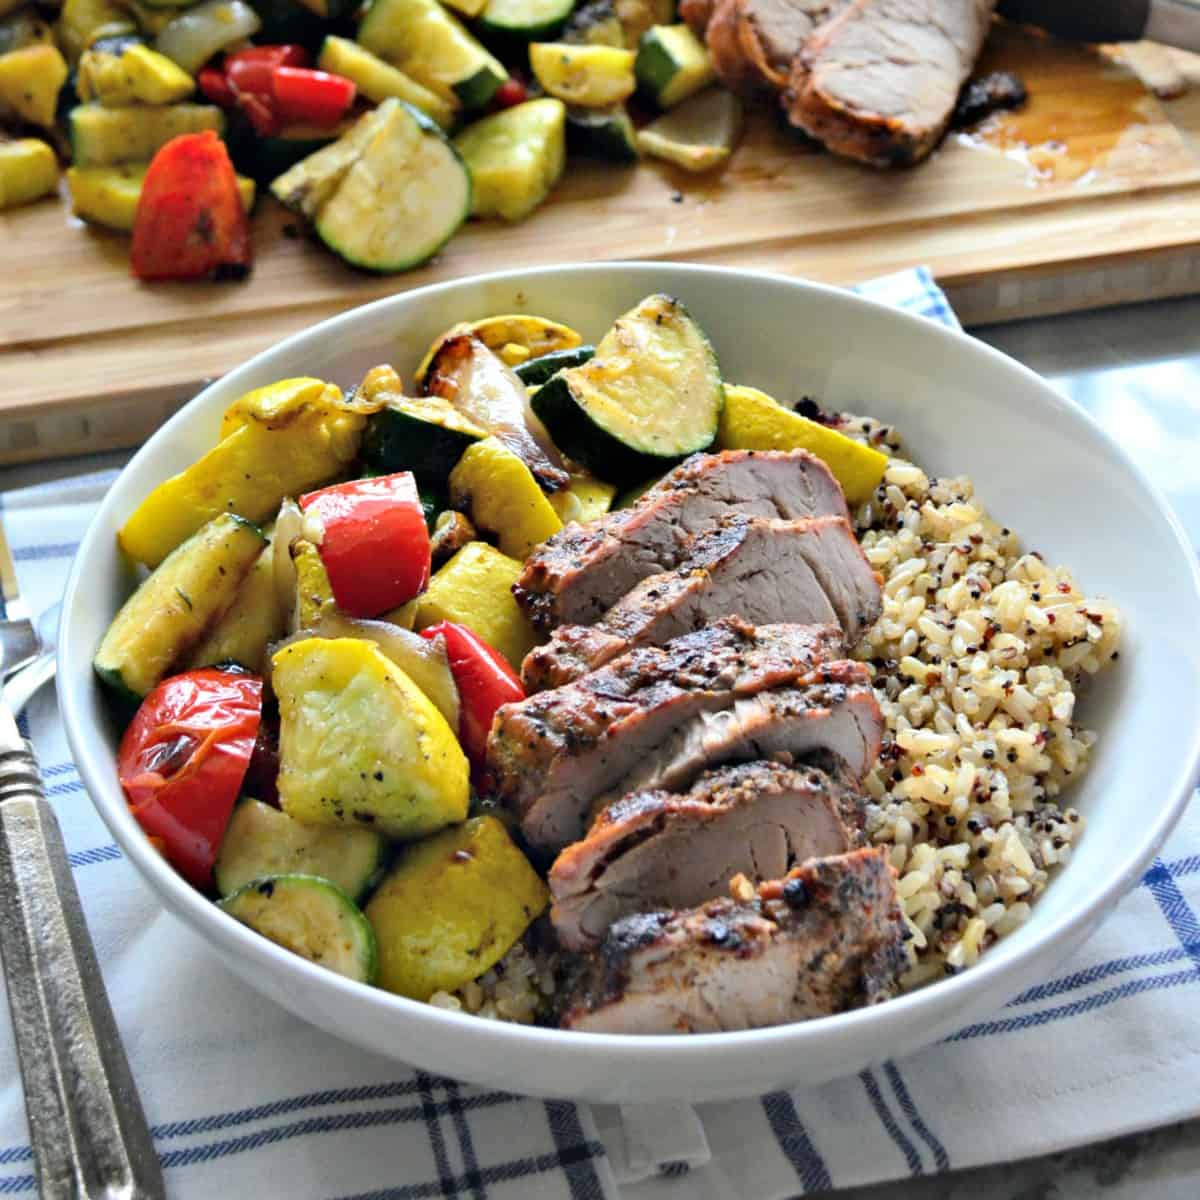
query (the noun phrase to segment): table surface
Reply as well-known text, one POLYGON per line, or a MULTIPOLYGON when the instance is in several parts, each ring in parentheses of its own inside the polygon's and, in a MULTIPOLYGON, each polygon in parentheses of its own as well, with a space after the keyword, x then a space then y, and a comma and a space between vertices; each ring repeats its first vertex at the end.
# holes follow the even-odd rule
MULTIPOLYGON (((1086 409, 1111 432, 1167 496, 1196 546, 1200 547, 1200 375, 1200 299, 1194 297, 972 330, 983 340, 1030 366, 1086 409)), ((840 1200, 1087 1200, 1102 1192, 1106 1200, 1193 1200, 1200 1195, 1200 1124, 1197 1120, 1026 1162, 840 1192, 840 1200)), ((0 469, 0 492, 120 463, 126 455, 109 455, 0 469)))

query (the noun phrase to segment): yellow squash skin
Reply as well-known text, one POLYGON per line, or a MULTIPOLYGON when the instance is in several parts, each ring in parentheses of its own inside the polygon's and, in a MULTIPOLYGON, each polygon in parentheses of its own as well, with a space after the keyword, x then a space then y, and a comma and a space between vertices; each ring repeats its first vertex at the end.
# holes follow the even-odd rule
POLYGON ((121 547, 132 560, 154 567, 177 545, 216 514, 231 511, 256 522, 274 517, 283 499, 325 484, 340 474, 356 455, 366 416, 345 403, 339 388, 313 380, 293 391, 287 403, 280 403, 272 389, 260 389, 235 403, 236 423, 226 415, 227 436, 198 461, 154 490, 130 517, 117 536, 121 547))
POLYGON ((526 465, 493 436, 469 445, 449 477, 450 498, 454 507, 467 510, 475 527, 497 535, 501 552, 515 559, 524 559, 539 545, 562 528, 562 522, 526 465))
POLYGON ((296 601, 291 623, 296 630, 312 629, 320 619, 323 613, 335 607, 331 583, 318 549, 314 544, 304 539, 298 539, 290 550, 296 573, 296 601))
POLYGON ((423 1001, 439 990, 451 991, 484 973, 502 958, 549 902, 547 888, 509 836, 502 823, 494 816, 482 816, 409 847, 364 910, 375 931, 379 949, 378 985, 397 994, 423 1001))
POLYGON ((549 497, 549 502, 565 525, 569 521, 586 522, 606 514, 610 509, 617 491, 616 486, 585 475, 573 475, 568 487, 549 497))
MULTIPOLYGON (((148 164, 138 163, 96 167, 69 167, 66 173, 74 213, 84 220, 123 232, 132 232, 137 206, 148 164)), ((244 208, 249 212, 254 206, 256 186, 253 180, 238 175, 237 181, 244 208)))
POLYGON ((59 92, 68 75, 68 64, 57 47, 42 44, 28 46, 0 55, 0 108, 9 107, 22 121, 48 128, 53 127, 59 92))
POLYGON ((717 444, 721 449, 783 450, 805 449, 824 461, 842 487, 849 505, 856 506, 868 499, 883 477, 887 462, 885 454, 785 408, 763 392, 749 386, 727 385, 725 406, 719 425, 717 444))
POLYGON ((96 100, 107 107, 125 107, 137 104, 166 105, 187 99, 196 89, 191 76, 170 59, 144 45, 136 45, 116 54, 89 49, 84 52, 79 65, 77 90, 81 102, 96 100))
POLYGON ((272 683, 280 704, 280 768, 278 785, 281 807, 290 817, 313 824, 337 826, 363 825, 397 839, 419 838, 465 819, 469 801, 468 763, 455 735, 439 711, 407 675, 371 643, 351 638, 328 639, 308 638, 278 650, 272 660, 272 683))
POLYGON ((33 201, 54 191, 58 180, 58 162, 51 147, 39 139, 28 138, 9 142, 0 142, 0 210, 19 206, 33 201))
POLYGON ((521 572, 522 564, 484 542, 471 542, 456 553, 433 577, 427 590, 419 599, 415 627, 419 630, 444 620, 463 624, 501 653, 517 671, 524 657, 537 643, 538 637, 510 591, 521 572))
POLYGON ((557 43, 533 43, 529 49, 530 66, 538 81, 549 94, 567 103, 588 107, 604 107, 623 101, 632 94, 636 86, 634 71, 635 55, 633 51, 604 46, 557 43))

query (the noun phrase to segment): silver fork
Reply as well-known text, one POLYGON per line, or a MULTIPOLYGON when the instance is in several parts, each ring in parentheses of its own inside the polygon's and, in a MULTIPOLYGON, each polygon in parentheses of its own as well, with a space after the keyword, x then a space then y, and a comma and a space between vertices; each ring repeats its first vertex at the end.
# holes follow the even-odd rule
POLYGON ((53 634, 47 627, 44 641, 24 610, 11 557, 0 525, 0 582, 9 612, 17 611, 16 621, 0 623, 0 676, 8 676, 0 703, 0 949, 22 1077, 39 1194, 50 1200, 161 1200, 165 1195, 161 1170, 102 979, 54 811, 47 802, 33 747, 21 736, 14 717, 54 672, 53 634), (24 668, 12 674, 14 662, 26 662, 24 668))

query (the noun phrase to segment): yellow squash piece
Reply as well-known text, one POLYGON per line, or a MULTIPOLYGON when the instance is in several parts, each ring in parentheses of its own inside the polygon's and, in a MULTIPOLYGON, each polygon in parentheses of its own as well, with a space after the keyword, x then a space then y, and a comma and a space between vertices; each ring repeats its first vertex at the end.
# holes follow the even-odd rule
POLYGON ((85 48, 99 38, 138 33, 138 23, 124 7, 115 0, 65 0, 57 26, 59 42, 68 60, 73 63, 77 61, 85 48))
POLYGON ((91 48, 84 51, 79 63, 77 89, 80 100, 84 102, 95 100, 107 107, 125 107, 136 104, 167 105, 186 99, 193 93, 195 85, 191 76, 168 57, 144 45, 133 45, 118 53, 91 48))
POLYGON ((392 97, 407 102, 422 111, 445 130, 453 125, 457 108, 444 97, 433 92, 357 43, 334 35, 328 35, 324 41, 317 64, 319 69, 351 79, 356 85, 359 93, 377 105, 392 97))
POLYGON ((454 139, 454 145, 466 163, 472 178, 472 214, 479 217, 498 216, 510 221, 521 221, 542 203, 563 174, 566 156, 565 126, 567 109, 559 99, 543 97, 496 112, 469 126, 454 139))
POLYGON ((257 674, 261 674, 266 664, 267 646, 285 635, 285 621, 279 605, 273 575, 273 547, 268 543, 241 584, 233 603, 187 660, 185 670, 234 662, 257 674))
POLYGON ((119 532, 119 543, 129 558, 153 567, 192 532, 218 513, 233 512, 255 521, 274 517, 283 498, 318 487, 339 475, 355 457, 366 417, 345 402, 338 387, 307 381, 318 386, 301 389, 281 403, 270 389, 259 389, 234 404, 223 426, 230 430, 213 449, 186 470, 161 484, 145 499, 119 532))
POLYGON ((45 142, 31 138, 0 143, 0 210, 16 207, 33 201, 54 191, 58 178, 58 163, 53 151, 45 142))
MULTIPOLYGON (((139 163, 113 166, 69 167, 66 174, 74 213, 82 219, 122 232, 132 232, 138 202, 148 165, 139 163)), ((247 212, 253 207, 256 189, 254 180, 238 175, 238 190, 247 212)))
POLYGON ((435 991, 452 991, 487 971, 501 959, 548 904, 548 889, 495 816, 481 816, 407 848, 367 906, 366 915, 375 930, 379 954, 378 985, 397 994, 425 1002, 435 991))
POLYGON ((587 522, 603 515, 609 511, 617 491, 616 486, 585 475, 576 475, 571 477, 568 487, 549 497, 549 501, 564 525, 570 521, 587 522))
POLYGON ((335 605, 329 576, 316 546, 301 537, 292 545, 291 552, 297 578, 296 601, 291 623, 293 630, 312 629, 325 612, 331 610, 335 605))
POLYGON ((864 502, 879 484, 887 465, 887 455, 827 427, 788 410, 764 393, 749 386, 727 385, 725 406, 719 425, 717 444, 721 449, 783 450, 804 449, 823 460, 840 483, 851 506, 864 502))
POLYGON ((537 644, 538 637, 510 591, 521 572, 522 564, 484 542, 472 542, 460 550, 434 575, 426 592, 420 597, 415 625, 418 630, 445 620, 464 624, 500 653, 518 670, 526 654, 537 644))
POLYGON ((542 542, 562 528, 562 522, 523 461, 493 436, 469 445, 449 477, 450 499, 454 507, 466 510, 475 526, 497 536, 501 552, 513 558, 524 559, 542 542))
POLYGON ((310 639, 295 642, 277 651, 272 660, 272 683, 280 704, 280 769, 278 783, 281 808, 295 819, 321 825, 369 827, 397 839, 420 838, 466 818, 469 800, 468 763, 455 735, 440 712, 408 676, 371 643, 355 639, 310 639))
MULTIPOLYGON (((582 337, 577 331, 560 323, 544 318, 527 314, 502 314, 470 322, 459 323, 447 330, 432 343, 414 373, 414 379, 419 384, 423 379, 434 357, 448 339, 466 333, 473 334, 489 349, 499 354, 508 346, 516 346, 528 351, 526 358, 537 357, 560 350, 574 349, 582 344, 582 337)), ((505 359, 507 366, 515 365, 505 359)))
POLYGON ((47 128, 54 125, 59 92, 68 75, 68 64, 57 47, 38 43, 0 55, 0 111, 6 107, 24 121, 47 128))
POLYGON ((621 102, 631 95, 637 85, 634 70, 635 55, 633 51, 598 45, 576 45, 564 43, 533 43, 529 49, 530 65, 538 80, 548 93, 570 104, 586 107, 604 107, 621 102))

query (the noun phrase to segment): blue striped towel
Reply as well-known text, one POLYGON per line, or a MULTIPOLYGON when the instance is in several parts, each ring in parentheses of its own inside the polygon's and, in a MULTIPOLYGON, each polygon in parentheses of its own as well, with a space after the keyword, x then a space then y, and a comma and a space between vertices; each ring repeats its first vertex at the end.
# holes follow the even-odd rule
MULTIPOLYGON (((912 1057, 824 1087, 775 1093, 749 1103, 616 1109, 537 1101, 476 1089, 380 1060, 308 1027, 237 982, 205 942, 162 912, 123 858, 82 791, 47 692, 28 714, 108 985, 174 1197, 467 1197, 484 1200, 768 1200, 1032 1155, 1200 1114, 1200 811, 1189 815, 1144 879, 1072 963, 995 1015, 912 1057)), ((58 599, 71 555, 113 472, 6 494, 4 515, 24 592, 37 612, 58 599)), ((35 1192, 15 1056, 7 1022, 0 1016, 0 1196, 35 1192)), ((870 295, 950 324, 954 317, 926 272, 907 272, 863 287, 870 295)))

